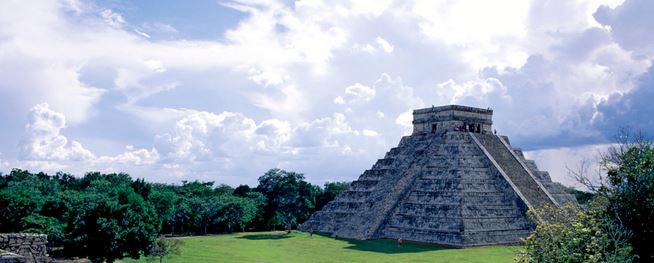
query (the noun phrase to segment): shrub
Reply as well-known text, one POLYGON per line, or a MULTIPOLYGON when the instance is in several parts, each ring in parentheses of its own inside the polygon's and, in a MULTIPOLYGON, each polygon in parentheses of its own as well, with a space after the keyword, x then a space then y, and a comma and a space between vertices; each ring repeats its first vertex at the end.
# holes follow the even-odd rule
MULTIPOLYGON (((530 210, 529 215, 537 224, 536 230, 525 240, 526 249, 519 254, 515 261, 522 263, 533 262, 632 262, 634 258, 631 254, 631 247, 628 241, 631 236, 630 232, 612 221, 597 209, 586 211, 572 205, 566 205, 560 208, 546 206, 540 209, 530 210)), ((601 201, 597 200, 593 207, 602 206, 601 201)))

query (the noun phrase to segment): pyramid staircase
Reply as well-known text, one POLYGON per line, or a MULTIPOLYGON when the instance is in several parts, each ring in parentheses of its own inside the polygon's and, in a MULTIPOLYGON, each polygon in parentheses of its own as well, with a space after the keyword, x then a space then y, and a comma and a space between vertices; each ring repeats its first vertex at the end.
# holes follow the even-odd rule
POLYGON ((525 215, 528 209, 546 205, 557 206, 566 202, 576 203, 574 196, 566 193, 561 185, 552 182, 547 172, 539 171, 534 162, 526 159, 521 150, 511 147, 507 138, 485 133, 473 133, 465 131, 446 131, 430 133, 416 133, 402 138, 398 146, 392 149, 352 183, 349 189, 338 196, 298 228, 303 231, 311 231, 359 240, 385 238, 439 244, 460 247, 517 243, 534 229, 534 223, 525 215))

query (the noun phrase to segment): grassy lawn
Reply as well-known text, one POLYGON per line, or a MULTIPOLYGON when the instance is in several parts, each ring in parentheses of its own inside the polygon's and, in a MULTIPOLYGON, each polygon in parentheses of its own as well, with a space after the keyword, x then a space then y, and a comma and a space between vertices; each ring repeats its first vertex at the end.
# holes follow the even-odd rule
POLYGON ((395 241, 387 240, 358 241, 348 240, 336 240, 329 237, 298 232, 288 235, 284 232, 253 232, 210 236, 202 236, 181 238, 184 242, 181 255, 173 258, 164 259, 164 262, 307 262, 511 262, 515 254, 522 247, 518 246, 497 246, 457 249, 417 244, 408 244, 398 247, 395 241))

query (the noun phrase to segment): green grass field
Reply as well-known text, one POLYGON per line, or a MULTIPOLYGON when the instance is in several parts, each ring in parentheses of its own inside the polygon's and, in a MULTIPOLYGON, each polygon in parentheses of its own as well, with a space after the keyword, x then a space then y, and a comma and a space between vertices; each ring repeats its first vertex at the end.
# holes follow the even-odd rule
MULTIPOLYGON (((201 236, 180 238, 184 241, 181 256, 165 259, 164 262, 305 262, 511 262, 516 252, 522 248, 519 246, 494 246, 459 249, 408 243, 399 248, 395 241, 389 240, 356 241, 352 240, 336 240, 329 237, 298 232, 288 235, 284 232, 250 232, 244 233, 208 236, 201 236)), ((140 261, 145 262, 145 258, 140 261)))

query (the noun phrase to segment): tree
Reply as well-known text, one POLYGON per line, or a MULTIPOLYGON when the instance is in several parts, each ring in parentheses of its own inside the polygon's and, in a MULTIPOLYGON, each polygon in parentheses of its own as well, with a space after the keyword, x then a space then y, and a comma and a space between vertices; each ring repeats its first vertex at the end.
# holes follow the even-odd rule
POLYGON ((151 191, 152 191, 152 187, 150 183, 146 183, 144 179, 138 179, 131 183, 131 186, 136 193, 140 195, 145 199, 147 200, 151 191))
POLYGON ((185 226, 191 225, 195 225, 194 221, 195 221, 192 205, 187 197, 180 196, 175 203, 173 215, 172 229, 173 234, 175 234, 175 230, 178 225, 179 227, 179 233, 184 234, 186 233, 185 230, 188 231, 190 230, 187 226, 186 230, 185 226))
POLYGON ((219 210, 219 215, 218 220, 225 223, 228 226, 229 232, 232 232, 234 226, 239 226, 243 232, 246 224, 251 221, 255 217, 257 208, 252 200, 238 197, 231 196, 222 198, 221 206, 219 210))
POLYGON ((21 185, 17 182, 11 182, 10 186, 0 191, 0 232, 10 232, 22 229, 21 228, 21 220, 31 214, 39 212, 45 200, 39 191, 35 189, 21 185))
POLYGON ((104 180, 99 180, 88 186, 92 193, 87 193, 80 200, 76 200, 78 208, 71 215, 68 222, 68 242, 65 248, 67 252, 80 253, 76 256, 87 256, 91 261, 101 261, 112 262, 127 256, 138 259, 142 252, 146 252, 150 245, 158 236, 160 225, 155 211, 151 204, 146 202, 139 194, 135 193, 129 185, 117 188, 111 188, 106 192, 95 192, 99 189, 104 189, 105 185, 101 183, 98 188, 96 183, 104 180))
MULTIPOLYGON (((547 206, 536 210, 530 210, 529 214, 532 220, 537 223, 536 230, 526 239, 525 250, 518 255, 517 262, 525 263, 538 262, 623 262, 632 262, 631 247, 628 241, 631 233, 619 225, 614 223, 599 210, 582 211, 577 207, 569 204, 559 208, 547 206)), ((601 207, 599 204, 592 207, 601 207)))
POLYGON ((328 203, 333 200, 336 196, 342 192, 347 190, 350 186, 350 182, 326 182, 322 191, 317 198, 315 210, 320 210, 328 203))
POLYGON ((191 208, 193 221, 196 222, 197 234, 201 234, 206 235, 209 227, 215 220, 218 214, 220 207, 220 202, 216 196, 212 196, 204 198, 196 197, 190 199, 191 208))
POLYGON ((190 197, 205 197, 213 195, 213 186, 214 182, 203 182, 195 181, 191 182, 183 181, 182 186, 178 188, 178 193, 185 196, 190 197))
MULTIPOLYGON (((166 231, 185 234, 203 234, 255 227, 262 229, 267 219, 264 212, 268 203, 265 195, 246 186, 239 188, 238 196, 234 195, 232 187, 223 184, 213 187, 214 182, 184 182, 180 185, 152 184, 142 179, 132 180, 128 174, 122 173, 105 174, 92 171, 79 178, 63 173, 58 173, 53 176, 43 173, 31 173, 25 170, 15 169, 9 174, 0 174, 0 232, 34 232, 47 234, 49 246, 64 247, 63 255, 67 257, 87 257, 92 260, 109 262, 126 257, 137 258, 147 252, 158 235, 166 231)), ((312 195, 312 185, 301 181, 298 196, 312 195)), ((306 213, 305 209, 298 214, 306 213)))
POLYGON ((270 170, 259 178, 259 184, 256 190, 265 194, 267 198, 267 203, 266 207, 267 217, 273 226, 281 223, 285 225, 288 232, 290 232, 293 224, 297 223, 299 219, 305 220, 314 209, 316 196, 319 191, 319 187, 314 186, 304 181, 303 174, 283 170, 275 168, 270 170))
MULTIPOLYGON (((163 186, 155 186, 150 194, 148 199, 153 205, 158 215, 159 215, 160 221, 170 227, 171 232, 174 232, 175 218, 176 204, 179 197, 175 192, 167 187, 163 186)), ((164 230, 162 226, 162 231, 164 230)))
POLYGON ((255 210, 253 219, 249 222, 251 226, 255 229, 265 229, 266 218, 265 217, 265 210, 267 202, 267 199, 265 195, 259 192, 255 191, 251 191, 245 194, 245 196, 248 199, 254 204, 255 210))
POLYGON ((247 185, 240 185, 234 189, 233 194, 235 196, 245 197, 247 193, 251 192, 253 190, 247 185))
POLYGON ((213 191, 219 195, 232 195, 234 191, 234 188, 226 184, 219 184, 213 191))
POLYGON ((639 256, 642 262, 649 262, 654 261, 654 252, 651 248, 651 244, 654 243, 654 225, 650 222, 654 222, 654 143, 643 134, 624 131, 618 136, 618 146, 611 147, 607 153, 603 155, 602 166, 607 172, 605 180, 599 189, 599 193, 606 197, 608 201, 606 213, 633 233, 631 241, 635 254, 639 256))
POLYGON ((181 247, 183 244, 183 240, 176 238, 165 238, 161 236, 154 241, 148 251, 147 256, 149 261, 158 259, 160 263, 162 263, 164 258, 179 255, 181 255, 181 247))
POLYGON ((596 194, 597 198, 603 200, 601 209, 605 217, 610 218, 613 223, 625 228, 633 234, 629 241, 633 249, 633 253, 638 256, 637 260, 644 262, 654 261, 654 251, 650 250, 650 245, 654 240, 654 227, 650 222, 654 221, 654 144, 643 132, 633 132, 627 128, 623 128, 616 137, 616 143, 605 152, 601 154, 600 171, 598 171, 599 179, 595 180, 589 175, 586 162, 582 164, 577 171, 571 171, 572 176, 596 194))
POLYGON ((65 237, 64 234, 65 224, 57 218, 46 216, 39 214, 32 214, 21 219, 21 232, 28 233, 33 233, 46 234, 49 242, 51 246, 56 246, 62 244, 65 237))
POLYGON ((572 194, 576 197, 575 198, 580 205, 589 205, 593 199, 593 198, 595 194, 593 193, 579 190, 572 187, 565 187, 564 185, 566 193, 572 194))

